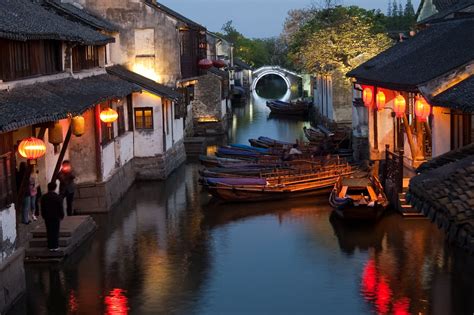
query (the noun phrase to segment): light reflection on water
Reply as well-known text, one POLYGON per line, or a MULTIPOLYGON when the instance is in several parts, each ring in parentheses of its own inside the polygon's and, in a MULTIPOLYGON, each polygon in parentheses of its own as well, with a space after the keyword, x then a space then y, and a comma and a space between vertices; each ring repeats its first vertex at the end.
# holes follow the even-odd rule
MULTIPOLYGON (((388 215, 375 225, 365 226, 345 224, 332 215, 325 196, 277 202, 223 205, 209 201, 209 197, 197 184, 199 165, 190 164, 181 168, 165 182, 144 182, 134 186, 116 210, 108 215, 94 217, 100 227, 94 238, 66 263, 57 267, 32 265, 27 267, 27 296, 11 314, 118 314, 111 311, 133 314, 442 314, 471 314, 474 310, 474 259, 446 247, 443 234, 427 220, 406 220, 395 214, 388 215)), ((268 113, 263 105, 254 103, 253 119, 249 113, 249 107, 237 109, 231 137, 242 144, 250 137, 266 135, 288 140, 302 137, 301 128, 304 122, 267 119, 268 113)))

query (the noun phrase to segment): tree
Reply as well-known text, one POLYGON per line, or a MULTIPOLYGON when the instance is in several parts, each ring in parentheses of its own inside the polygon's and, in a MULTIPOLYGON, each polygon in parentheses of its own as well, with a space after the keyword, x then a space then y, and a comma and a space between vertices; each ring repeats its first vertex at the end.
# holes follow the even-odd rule
MULTIPOLYGON (((365 60, 374 56, 389 47, 392 42, 384 33, 376 32, 376 21, 364 14, 354 14, 354 9, 341 7, 339 10, 347 10, 345 15, 337 19, 332 24, 327 24, 321 27, 316 31, 312 33, 305 45, 299 49, 298 55, 302 62, 305 70, 311 73, 330 73, 337 70, 345 73, 351 70, 365 60)), ((361 13, 364 11, 355 11, 361 13)))

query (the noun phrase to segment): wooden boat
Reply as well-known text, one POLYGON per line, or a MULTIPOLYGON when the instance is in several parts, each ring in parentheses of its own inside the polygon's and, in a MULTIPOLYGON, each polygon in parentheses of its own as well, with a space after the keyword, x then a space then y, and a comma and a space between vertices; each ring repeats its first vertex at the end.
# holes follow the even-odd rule
POLYGON ((199 158, 201 164, 207 167, 217 167, 227 165, 236 165, 245 163, 242 160, 238 159, 222 158, 214 156, 210 156, 200 155, 199 158))
POLYGON ((318 143, 318 144, 322 142, 326 139, 326 135, 321 131, 319 129, 311 127, 307 129, 306 125, 303 129, 305 135, 308 140, 313 143, 318 143))
POLYGON ((332 207, 335 208, 335 213, 340 217, 346 220, 357 220, 374 221, 378 219, 388 206, 388 200, 379 181, 376 177, 372 176, 357 178, 346 176, 341 176, 337 181, 331 193, 329 201, 332 207))
POLYGON ((263 181, 256 184, 244 184, 240 181, 244 178, 235 178, 231 180, 226 177, 224 182, 218 178, 203 178, 203 184, 214 197, 226 202, 244 202, 277 200, 305 196, 328 192, 340 176, 346 176, 352 174, 353 170, 351 166, 347 165, 339 165, 323 169, 317 173, 313 173, 287 174, 283 175, 275 173, 264 175, 260 178, 254 178, 254 180, 260 179, 266 181, 263 185, 263 181))
POLYGON ((303 116, 308 114, 309 110, 309 105, 304 103, 301 103, 293 104, 275 101, 267 101, 267 106, 271 111, 273 114, 286 115, 292 115, 303 116))
POLYGON ((258 148, 263 148, 267 149, 271 147, 272 146, 260 140, 256 139, 249 139, 249 144, 250 142, 251 146, 258 148))

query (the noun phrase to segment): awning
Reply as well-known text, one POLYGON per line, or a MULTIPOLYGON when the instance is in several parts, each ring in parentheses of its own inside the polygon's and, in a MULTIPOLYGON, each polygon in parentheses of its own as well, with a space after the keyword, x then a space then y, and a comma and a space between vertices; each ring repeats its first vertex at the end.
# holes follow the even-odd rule
POLYGON ((71 115, 78 115, 95 106, 95 105, 114 98, 126 96, 133 92, 141 91, 140 87, 117 77, 107 74, 80 79, 71 78, 30 85, 0 92, 0 133, 8 132, 16 129, 35 124, 55 121, 66 118, 71 115))

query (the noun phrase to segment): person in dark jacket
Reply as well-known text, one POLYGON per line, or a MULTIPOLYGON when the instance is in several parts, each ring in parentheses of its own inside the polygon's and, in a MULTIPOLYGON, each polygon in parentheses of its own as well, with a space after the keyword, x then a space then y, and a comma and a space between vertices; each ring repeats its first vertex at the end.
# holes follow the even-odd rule
POLYGON ((57 187, 56 183, 52 182, 48 184, 48 192, 42 196, 41 201, 41 213, 46 225, 48 247, 50 251, 59 251, 59 242, 60 222, 64 217, 63 202, 63 198, 56 193, 55 191, 57 187))
POLYGON ((73 213, 73 202, 75 190, 75 181, 74 183, 76 177, 71 165, 70 161, 64 160, 62 164, 61 169, 57 177, 60 182, 60 187, 59 191, 62 198, 66 198, 67 208, 67 215, 72 217, 73 213))

